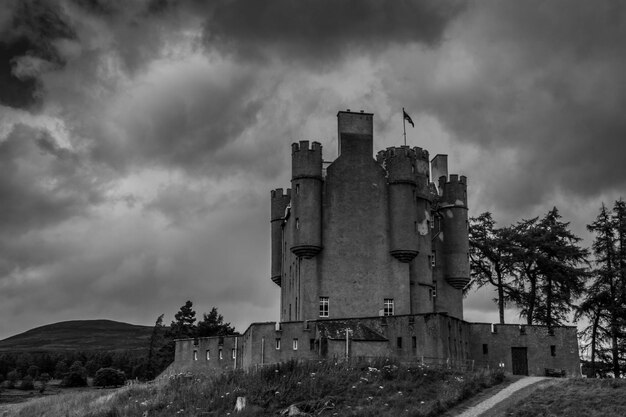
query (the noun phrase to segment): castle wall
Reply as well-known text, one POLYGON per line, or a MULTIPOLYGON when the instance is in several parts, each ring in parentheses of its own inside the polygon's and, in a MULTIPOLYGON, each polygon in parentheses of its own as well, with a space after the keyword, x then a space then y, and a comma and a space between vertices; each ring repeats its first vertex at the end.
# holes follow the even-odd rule
POLYGON ((238 344, 242 336, 225 336, 223 337, 214 337, 177 340, 175 348, 175 363, 182 363, 186 364, 186 369, 190 371, 203 369, 213 370, 217 372, 221 372, 230 370, 241 367, 240 361, 242 356, 238 344))
POLYGON ((170 373, 182 370, 193 372, 201 371, 220 372, 235 369, 252 369, 289 360, 344 360, 346 352, 345 329, 351 329, 348 341, 348 357, 362 357, 366 358, 389 357, 405 362, 446 363, 474 364, 476 368, 499 368, 501 363, 506 371, 513 372, 512 348, 526 348, 528 375, 545 375, 546 368, 564 370, 567 376, 580 376, 576 328, 568 326, 553 328, 551 332, 544 326, 496 325, 466 322, 444 314, 429 314, 290 322, 282 323, 252 323, 243 335, 180 340, 176 341, 176 359, 170 368, 170 373), (364 339, 357 329, 367 327, 373 338, 364 339), (321 329, 335 329, 330 335, 321 329), (221 349, 223 358, 218 357, 221 349), (205 354, 209 351, 209 360, 205 354))
POLYGON ((526 348, 527 353, 528 375, 544 376, 546 368, 564 370, 568 377, 580 376, 580 366, 576 326, 568 326, 554 327, 551 331, 545 326, 532 326, 507 324, 503 325, 495 325, 479 323, 473 323, 470 327, 471 336, 470 355, 479 364, 491 367, 497 367, 502 363, 506 371, 513 372, 513 365, 512 348, 526 348))

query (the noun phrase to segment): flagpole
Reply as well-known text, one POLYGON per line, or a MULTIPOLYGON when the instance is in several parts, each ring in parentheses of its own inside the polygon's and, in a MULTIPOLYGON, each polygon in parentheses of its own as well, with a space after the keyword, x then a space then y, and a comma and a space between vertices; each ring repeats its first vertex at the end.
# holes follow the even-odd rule
POLYGON ((405 120, 404 113, 405 115, 405 110, 406 109, 402 108, 403 112, 402 116, 403 122, 403 128, 404 142, 405 147, 406 145, 406 135, 405 120))

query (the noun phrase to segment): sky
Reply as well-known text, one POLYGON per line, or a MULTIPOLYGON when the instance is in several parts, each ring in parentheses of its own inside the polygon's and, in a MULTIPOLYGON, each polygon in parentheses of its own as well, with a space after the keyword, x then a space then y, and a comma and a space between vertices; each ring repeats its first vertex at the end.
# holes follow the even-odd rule
MULTIPOLYGON (((610 205, 626 193, 626 4, 617 0, 491 1, 273 0, 263 1, 221 0, 2 0, 0 19, 0 339, 42 325, 65 320, 104 318, 151 326, 162 312, 168 324, 185 300, 192 300, 199 316, 214 306, 241 332, 252 322, 278 320, 279 288, 270 281, 269 190, 290 185, 290 144, 301 139, 322 142, 325 161, 337 158, 336 112, 348 109, 374 113, 374 151, 402 144, 402 107, 411 115, 416 127, 407 127, 407 145, 427 148, 431 155, 449 154, 450 172, 467 175, 470 216, 490 210, 500 226, 539 216, 556 206, 586 246, 592 243, 585 226, 595 218, 602 202, 610 205)), ((469 294, 465 302, 465 318, 470 321, 498 321, 490 291, 469 294)), ((507 321, 518 322, 516 311, 507 311, 507 321)))

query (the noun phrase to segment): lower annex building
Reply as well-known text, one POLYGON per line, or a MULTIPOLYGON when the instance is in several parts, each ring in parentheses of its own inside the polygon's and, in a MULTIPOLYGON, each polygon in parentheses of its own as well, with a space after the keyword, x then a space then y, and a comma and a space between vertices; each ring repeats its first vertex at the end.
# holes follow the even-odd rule
POLYGON ((347 357, 392 357, 404 361, 472 363, 477 367, 501 367, 515 374, 544 375, 547 369, 563 371, 568 377, 580 375, 577 335, 575 326, 556 327, 470 323, 463 320, 462 290, 470 281, 468 232, 467 177, 448 173, 447 155, 436 155, 431 161, 427 150, 405 146, 388 148, 373 155, 373 114, 348 110, 337 113, 339 156, 332 162, 323 161, 321 143, 304 141, 292 144, 292 188, 271 190, 271 279, 281 290, 280 322, 254 323, 241 335, 177 340, 175 359, 168 372, 244 369, 296 359, 302 360, 347 357))

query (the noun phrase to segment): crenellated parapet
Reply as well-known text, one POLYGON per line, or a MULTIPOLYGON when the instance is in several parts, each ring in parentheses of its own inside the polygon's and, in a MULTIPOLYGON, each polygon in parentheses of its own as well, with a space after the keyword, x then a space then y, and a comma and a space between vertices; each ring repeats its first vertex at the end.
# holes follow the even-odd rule
POLYGON ((281 221, 283 220, 286 208, 289 204, 291 197, 291 189, 286 189, 286 193, 282 188, 278 188, 271 191, 271 221, 281 221))
POLYGON ((377 156, 377 160, 385 169, 387 173, 387 180, 389 184, 404 183, 415 185, 416 163, 416 158, 415 151, 407 146, 400 147, 390 147, 385 150, 379 152, 377 156))
POLYGON ((318 142, 312 142, 309 147, 309 141, 301 141, 298 143, 292 143, 292 179, 309 178, 322 179, 322 145, 318 142))
POLYGON ((443 205, 452 205, 467 208, 467 179, 465 176, 454 174, 450 174, 449 179, 444 176, 439 178, 439 188, 442 192, 441 201, 443 205))

